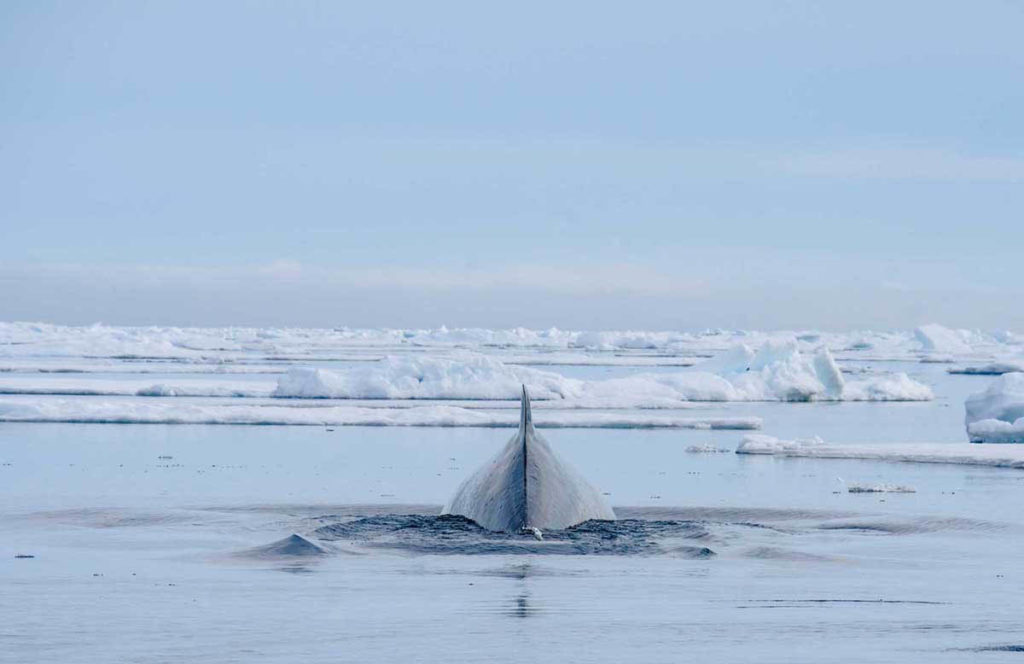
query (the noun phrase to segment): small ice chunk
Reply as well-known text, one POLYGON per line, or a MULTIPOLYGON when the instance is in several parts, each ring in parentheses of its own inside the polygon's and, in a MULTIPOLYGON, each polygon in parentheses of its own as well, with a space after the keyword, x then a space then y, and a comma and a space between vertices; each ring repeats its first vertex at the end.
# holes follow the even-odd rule
POLYGON ((685 450, 688 453, 729 453, 733 451, 727 448, 718 447, 710 443, 704 443, 706 444, 688 446, 685 450))
POLYGON ((824 441, 818 436, 808 439, 786 440, 763 434, 747 434, 736 449, 736 454, 779 454, 798 453, 807 449, 823 446, 824 441))
POLYGON ((917 493, 914 487, 904 485, 884 484, 851 484, 846 486, 849 493, 917 493))

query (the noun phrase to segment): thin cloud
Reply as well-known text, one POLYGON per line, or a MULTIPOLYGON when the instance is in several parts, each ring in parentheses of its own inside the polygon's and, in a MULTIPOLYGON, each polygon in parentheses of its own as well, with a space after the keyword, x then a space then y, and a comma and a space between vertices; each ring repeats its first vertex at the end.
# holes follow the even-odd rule
POLYGON ((233 283, 266 286, 278 283, 336 288, 340 290, 416 290, 429 292, 458 291, 475 292, 519 290, 583 296, 617 295, 654 296, 693 294, 701 291, 707 284, 700 281, 670 275, 636 264, 557 266, 538 264, 506 265, 489 269, 473 268, 388 266, 328 267, 281 259, 267 264, 232 266, 203 266, 132 264, 108 265, 69 264, 10 265, 0 268, 0 279, 8 281, 48 281, 89 280, 95 282, 144 284, 158 284, 169 287, 216 287, 233 283))

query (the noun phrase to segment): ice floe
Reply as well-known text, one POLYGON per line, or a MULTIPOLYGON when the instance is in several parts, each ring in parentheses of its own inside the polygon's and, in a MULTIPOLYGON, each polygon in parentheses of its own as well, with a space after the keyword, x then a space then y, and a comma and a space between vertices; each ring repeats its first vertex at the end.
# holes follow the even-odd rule
POLYGON ((963 331, 953 330, 937 324, 927 324, 919 327, 914 330, 915 337, 920 344, 922 350, 931 353, 950 354, 948 355, 972 353, 972 347, 963 331))
POLYGON ((685 450, 687 453, 698 454, 707 454, 732 453, 733 449, 718 446, 708 443, 688 446, 685 450))
POLYGON ((338 371, 298 367, 279 379, 274 397, 326 398, 441 399, 447 398, 508 399, 516 398, 525 383, 537 399, 563 398, 567 384, 582 382, 569 380, 556 373, 512 365, 484 355, 467 354, 455 359, 420 356, 388 356, 379 362, 338 371))
MULTIPOLYGON (((372 408, 355 406, 299 407, 280 405, 192 404, 172 400, 160 401, 125 400, 101 401, 86 399, 49 399, 37 401, 0 401, 0 422, 153 423, 166 424, 283 425, 471 427, 505 428, 519 426, 518 413, 510 410, 496 411, 473 409, 444 405, 419 406, 406 408, 372 408)), ((535 423, 538 428, 649 428, 672 429, 729 429, 752 430, 761 428, 761 419, 756 417, 687 417, 664 413, 629 412, 560 411, 546 410, 538 413, 535 423)))
POLYGON ((877 444, 854 444, 832 445, 826 444, 819 438, 804 440, 785 440, 762 434, 747 434, 736 449, 736 454, 807 458, 872 460, 876 461, 968 465, 1024 469, 1024 446, 982 446, 965 443, 959 444, 927 443, 877 444))
POLYGON ((0 375, 0 394, 15 395, 116 396, 177 397, 217 397, 254 398, 271 396, 274 386, 273 380, 232 381, 213 376, 206 378, 174 378, 165 383, 154 384, 151 379, 142 378, 98 379, 77 375, 73 378, 63 377, 41 377, 37 374, 11 376, 0 375))
POLYGON ((858 494, 867 493, 916 493, 916 488, 909 486, 883 483, 881 484, 847 484, 847 489, 848 493, 858 494))
POLYGON ((952 374, 975 375, 999 375, 1016 372, 1024 372, 1024 358, 1019 359, 1008 359, 981 364, 961 367, 953 367, 947 370, 952 374))
POLYGON ((972 395, 965 401, 965 423, 969 439, 973 443, 1024 443, 1024 373, 1015 372, 1003 374, 992 381, 986 390, 972 395))
POLYGON ((390 356, 381 361, 337 371, 297 367, 279 379, 274 396, 297 398, 466 399, 514 399, 524 383, 537 400, 563 400, 592 407, 668 407, 677 402, 778 401, 916 401, 933 399, 931 389, 901 373, 847 381, 825 347, 806 354, 800 351, 795 339, 767 342, 756 351, 742 345, 689 371, 641 374, 603 380, 586 380, 569 378, 553 372, 506 364, 492 357, 469 353, 458 357, 390 356))
POLYGON ((199 377, 166 377, 159 384, 143 377, 120 377, 98 380, 87 375, 53 376, 26 374, 0 376, 0 394, 107 396, 328 399, 496 400, 515 399, 523 383, 538 400, 557 401, 567 408, 675 408, 695 402, 774 401, 916 401, 932 399, 931 389, 901 373, 866 375, 857 379, 846 379, 825 347, 803 353, 794 339, 766 342, 756 351, 742 344, 696 367, 658 373, 638 373, 625 377, 591 380, 568 377, 559 372, 506 363, 492 356, 464 351, 448 356, 421 354, 389 355, 378 361, 350 363, 337 369, 293 366, 274 383, 270 377, 242 380, 210 375, 199 377))

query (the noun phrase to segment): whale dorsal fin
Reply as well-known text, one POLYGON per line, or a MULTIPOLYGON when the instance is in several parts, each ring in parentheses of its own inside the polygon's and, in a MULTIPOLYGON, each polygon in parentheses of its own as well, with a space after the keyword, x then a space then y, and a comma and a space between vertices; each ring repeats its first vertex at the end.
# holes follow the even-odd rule
POLYGON ((522 389, 520 425, 518 435, 521 441, 522 469, 523 520, 522 527, 529 527, 529 506, 530 502, 529 495, 529 446, 533 429, 532 424, 532 418, 529 395, 524 383, 522 389))
POLYGON ((488 530, 516 533, 524 529, 540 540, 540 530, 560 530, 591 519, 615 520, 614 513, 603 496, 580 475, 559 458, 533 426, 528 389, 523 384, 519 429, 496 455, 463 482, 441 513, 462 515, 488 530))
POLYGON ((522 386, 521 408, 520 429, 523 430, 527 429, 528 427, 532 428, 532 419, 530 399, 526 386, 522 386))

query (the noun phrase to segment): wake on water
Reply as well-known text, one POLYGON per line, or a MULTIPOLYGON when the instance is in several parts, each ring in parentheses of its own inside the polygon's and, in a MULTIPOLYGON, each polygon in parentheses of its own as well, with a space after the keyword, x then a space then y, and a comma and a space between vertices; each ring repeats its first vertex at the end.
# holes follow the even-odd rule
POLYGON ((261 561, 276 560, 298 562, 333 554, 469 555, 654 556, 696 560, 710 559, 722 554, 747 558, 801 561, 833 561, 842 558, 830 551, 809 553, 791 547, 812 545, 816 534, 843 532, 855 537, 876 536, 912 536, 943 531, 981 534, 1005 530, 1008 525, 978 520, 927 516, 901 518, 845 512, 727 508, 617 508, 622 518, 616 521, 591 520, 566 529, 544 531, 542 540, 538 540, 530 533, 501 533, 489 531, 463 516, 416 513, 395 514, 372 510, 361 515, 355 510, 310 518, 316 526, 304 536, 296 535, 237 553, 236 557, 261 561))
POLYGON ((555 555, 668 555, 689 558, 705 558, 716 555, 711 549, 696 542, 709 538, 710 532, 700 522, 680 521, 651 521, 632 519, 613 521, 591 520, 567 529, 544 531, 542 540, 537 540, 532 533, 503 533, 488 531, 465 517, 454 515, 431 516, 417 515, 380 515, 322 526, 311 534, 318 540, 338 543, 345 548, 384 549, 423 555, 536 554, 555 555))

